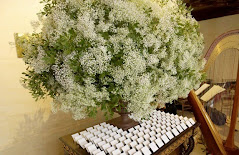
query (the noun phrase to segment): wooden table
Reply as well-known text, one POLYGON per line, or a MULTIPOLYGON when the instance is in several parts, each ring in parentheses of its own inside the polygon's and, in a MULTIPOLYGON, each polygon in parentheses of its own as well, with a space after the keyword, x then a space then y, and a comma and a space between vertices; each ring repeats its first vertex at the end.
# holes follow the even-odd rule
MULTIPOLYGON (((194 130, 200 125, 199 123, 195 123, 192 127, 188 128, 180 134, 172 139, 166 144, 162 147, 156 152, 154 154, 166 155, 173 154, 181 154, 183 151, 184 153, 185 154, 189 154, 192 150, 194 146, 193 136, 194 134, 194 130), (183 146, 188 145, 187 150, 183 149, 186 148, 183 146), (188 143, 189 141, 189 145, 184 143, 188 143)), ((66 135, 64 136, 59 138, 63 145, 65 155, 89 155, 89 154, 86 150, 81 148, 78 144, 74 142, 71 136, 71 135, 75 133, 70 133, 72 134, 66 135)), ((106 122, 109 123, 113 121, 118 118, 116 118, 109 121, 106 122)), ((77 131, 80 132, 82 131, 77 131)))

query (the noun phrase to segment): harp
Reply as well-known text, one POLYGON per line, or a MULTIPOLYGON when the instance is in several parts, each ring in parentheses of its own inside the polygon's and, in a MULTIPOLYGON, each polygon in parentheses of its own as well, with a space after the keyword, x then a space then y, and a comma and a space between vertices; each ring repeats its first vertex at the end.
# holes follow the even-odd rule
MULTIPOLYGON (((238 114, 239 102, 239 63, 236 63, 238 66, 235 89, 235 93, 233 101, 231 117, 231 121, 227 138, 223 141, 220 136, 214 124, 207 113, 202 103, 193 90, 189 93, 188 100, 190 103, 192 107, 194 115, 196 120, 201 123, 201 124, 200 128, 205 141, 208 148, 211 153, 218 155, 235 154, 239 154, 239 149, 235 146, 234 141, 235 131, 235 127, 237 119, 238 114)), ((207 52, 204 58, 208 61, 207 62, 205 66, 204 71, 208 71, 210 67, 215 61, 218 56, 225 51, 229 51, 226 49, 235 49, 239 50, 239 30, 234 30, 225 33, 216 38, 216 39, 212 44, 207 52)))

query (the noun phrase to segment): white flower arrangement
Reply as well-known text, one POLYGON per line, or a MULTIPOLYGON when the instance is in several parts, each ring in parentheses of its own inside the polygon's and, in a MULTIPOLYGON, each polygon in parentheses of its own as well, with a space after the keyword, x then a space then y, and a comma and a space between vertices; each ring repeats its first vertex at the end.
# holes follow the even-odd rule
MULTIPOLYGON (((82 119, 91 116, 95 116, 99 109, 105 111, 106 115, 112 115, 114 107, 120 108, 119 101, 128 102, 127 111, 132 112, 131 117, 136 120, 147 117, 158 104, 163 104, 179 98, 177 97, 187 97, 189 91, 196 87, 198 87, 203 77, 202 69, 204 65, 204 60, 202 59, 203 41, 202 34, 199 33, 197 21, 191 16, 190 11, 181 0, 44 0, 41 2, 46 3, 43 11, 39 13, 39 21, 42 27, 40 33, 27 34, 19 38, 17 43, 23 50, 23 59, 28 66, 23 81, 32 94, 37 99, 42 98, 48 95, 52 97, 53 101, 52 105, 53 111, 61 110, 72 112, 74 119, 82 119)), ((33 25, 39 25, 36 21, 33 25)))

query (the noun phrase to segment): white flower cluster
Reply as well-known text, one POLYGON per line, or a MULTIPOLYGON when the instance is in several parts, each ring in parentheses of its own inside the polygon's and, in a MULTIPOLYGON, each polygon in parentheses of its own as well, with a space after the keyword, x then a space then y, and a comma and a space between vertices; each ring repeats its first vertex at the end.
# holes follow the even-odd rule
POLYGON ((54 78, 54 82, 49 83, 53 89, 43 88, 49 91, 53 92, 54 103, 52 105, 53 108, 72 112, 75 119, 81 119, 86 117, 97 111, 99 107, 105 111, 118 106, 118 103, 111 103, 120 100, 128 103, 127 107, 128 111, 132 112, 131 117, 137 120, 147 117, 158 104, 163 104, 175 100, 179 97, 187 97, 189 91, 200 84, 202 77, 201 69, 203 68, 205 62, 201 58, 203 47, 203 37, 198 31, 198 23, 191 15, 182 2, 177 0, 57 0, 48 2, 47 11, 39 18, 42 25, 42 31, 38 35, 37 47, 32 45, 34 41, 26 42, 29 44, 23 46, 25 55, 24 61, 30 65, 36 74, 41 74, 43 77, 50 73, 54 78))

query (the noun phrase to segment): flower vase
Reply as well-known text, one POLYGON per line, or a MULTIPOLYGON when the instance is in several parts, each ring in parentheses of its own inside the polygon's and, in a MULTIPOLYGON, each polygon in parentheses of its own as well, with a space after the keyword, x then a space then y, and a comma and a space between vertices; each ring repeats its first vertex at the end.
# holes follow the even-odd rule
POLYGON ((121 110, 117 110, 118 108, 117 109, 115 108, 112 110, 120 115, 120 117, 118 117, 112 120, 110 124, 122 129, 123 130, 127 130, 139 124, 139 122, 137 122, 130 118, 129 115, 132 112, 127 112, 126 105, 128 104, 124 102, 122 102, 121 101, 119 102, 125 105, 119 109, 121 110))

